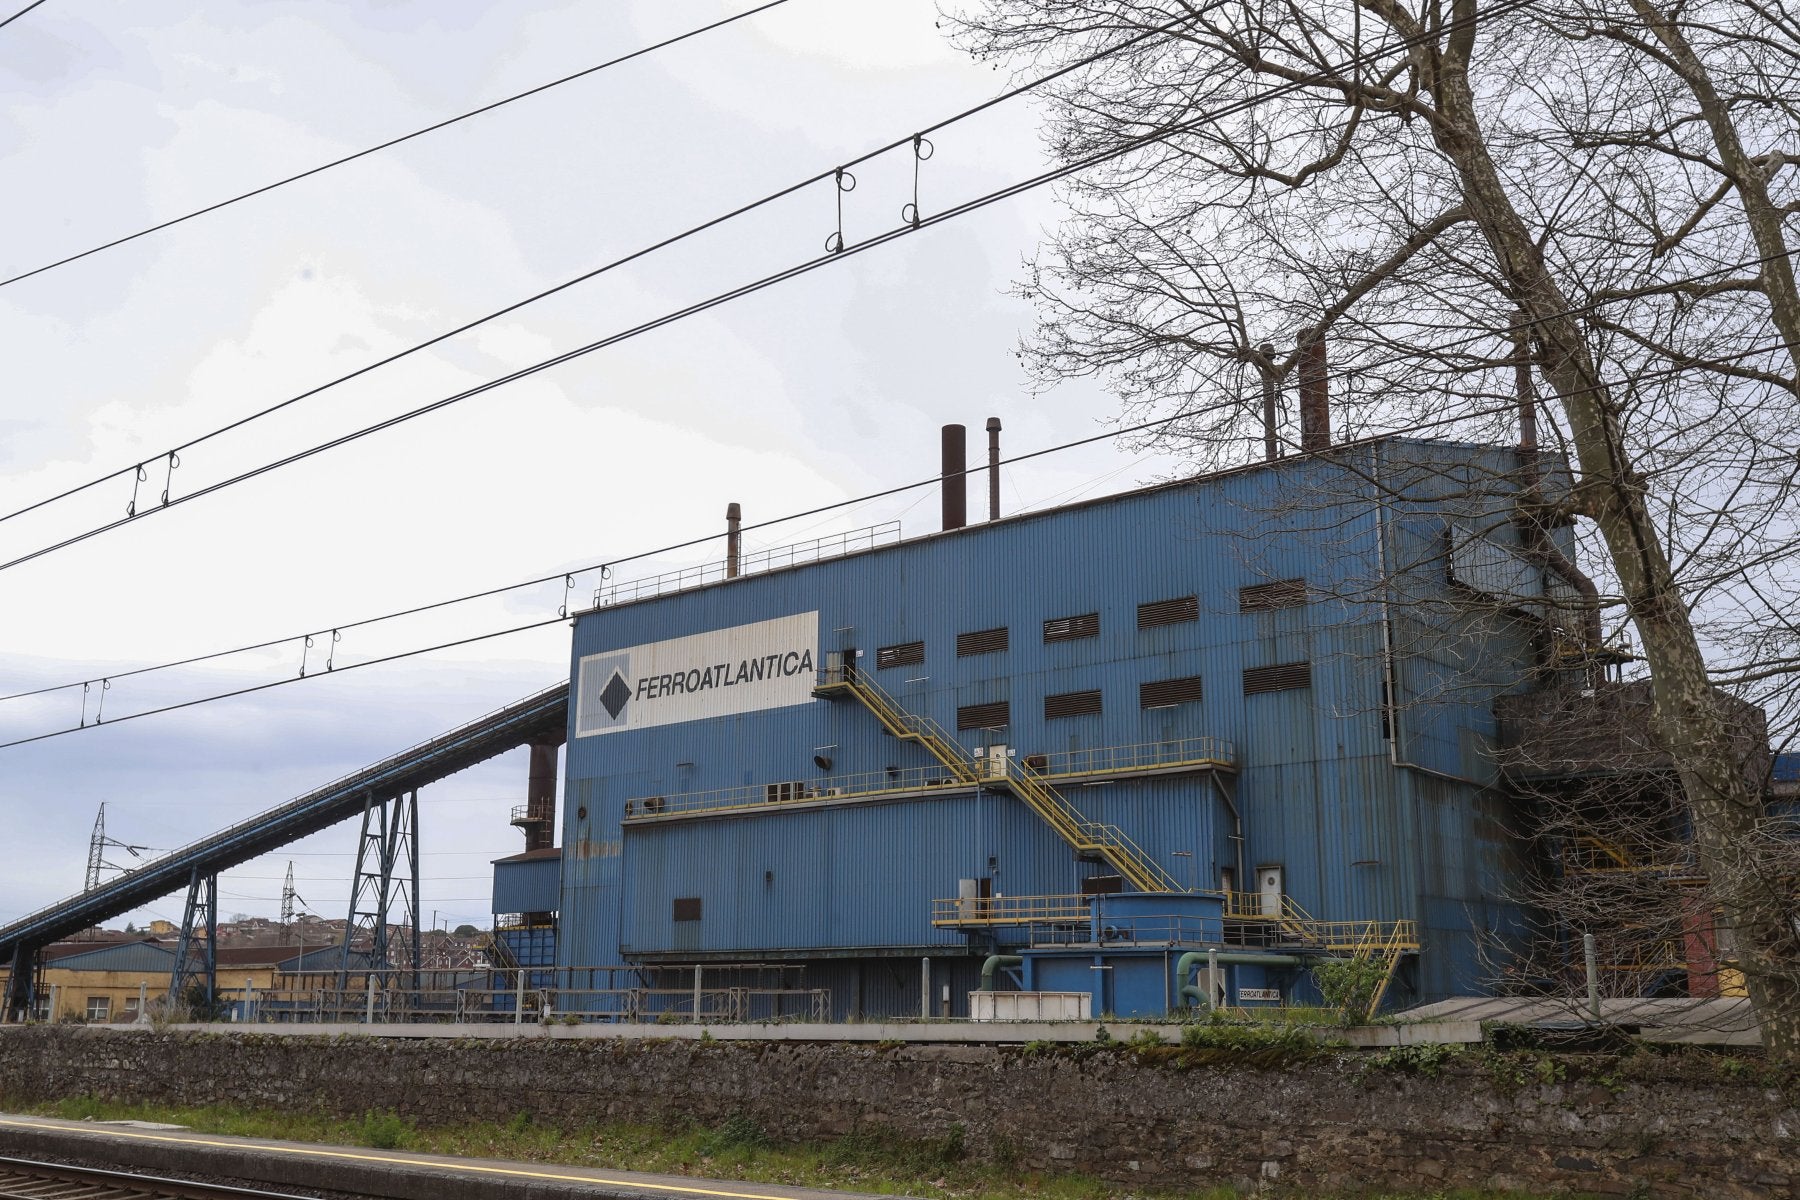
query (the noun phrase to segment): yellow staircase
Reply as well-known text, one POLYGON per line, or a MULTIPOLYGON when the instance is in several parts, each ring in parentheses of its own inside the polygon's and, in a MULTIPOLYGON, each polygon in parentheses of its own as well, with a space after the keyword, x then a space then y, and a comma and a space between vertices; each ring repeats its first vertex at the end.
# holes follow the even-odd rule
POLYGON ((911 713, 864 674, 839 668, 824 672, 813 694, 825 698, 851 697, 866 707, 889 733, 901 740, 919 742, 960 782, 1004 786, 1024 802, 1077 852, 1099 855, 1138 891, 1179 892, 1185 889, 1117 826, 1089 820, 1055 789, 1021 770, 1006 755, 974 760, 952 736, 929 717, 911 713))
POLYGON ((1359 960, 1373 960, 1382 962, 1385 968, 1381 980, 1371 997, 1364 1019, 1372 1020, 1378 1012, 1403 955, 1419 949, 1411 921, 1397 921, 1385 930, 1378 924, 1372 924, 1370 936, 1360 942, 1354 956, 1359 960))

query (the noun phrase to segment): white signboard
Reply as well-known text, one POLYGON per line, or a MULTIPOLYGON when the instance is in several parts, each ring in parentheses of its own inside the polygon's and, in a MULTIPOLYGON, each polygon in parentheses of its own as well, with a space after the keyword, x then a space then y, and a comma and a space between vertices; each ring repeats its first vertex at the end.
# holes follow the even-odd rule
POLYGON ((582 737, 808 703, 813 699, 818 641, 818 615, 816 611, 586 656, 578 662, 576 736, 582 737))
POLYGON ((1281 994, 1278 988, 1254 988, 1242 987, 1238 989, 1239 1002, 1280 1002, 1281 994))

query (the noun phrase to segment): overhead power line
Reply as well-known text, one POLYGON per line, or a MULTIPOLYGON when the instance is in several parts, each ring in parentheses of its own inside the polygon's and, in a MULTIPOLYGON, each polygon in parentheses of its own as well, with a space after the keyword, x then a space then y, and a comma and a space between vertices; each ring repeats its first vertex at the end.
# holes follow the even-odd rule
POLYGON ((33 2, 0 21, 0 28, 3 28, 43 4, 46 0, 33 0, 33 2))
MULTIPOLYGON (((918 140, 1031 91, 1066 74, 1195 19, 1225 1, 1214 0, 1191 16, 1142 33, 1113 48, 1095 53, 954 114, 916 132, 883 144, 837 167, 828 168, 650 244, 289 397, 172 446, 152 458, 124 466, 0 515, 0 524, 114 481, 131 476, 135 481, 146 481, 146 468, 158 463, 178 461, 183 452, 517 311, 532 304, 609 273, 830 179, 836 184, 849 169, 904 147, 912 146, 917 154, 918 140)), ((134 486, 133 502, 127 509, 127 519, 154 511, 148 505, 142 513, 136 511, 134 486)))
POLYGON ((761 5, 704 25, 482 106, 319 165, 40 266, 0 280, 1 288, 195 219, 437 131, 666 48, 785 4, 789 0, 769 0, 761 5))
MULTIPOLYGON (((339 666, 334 674, 395 662, 488 641, 566 622, 565 614, 339 666)), ((1444 416, 1302 454, 1295 457, 1321 457, 1401 436, 1518 410, 1518 401, 1511 400, 1492 406, 1444 416)), ((1202 415, 1199 410, 1187 409, 1174 414, 1001 459, 998 465, 1008 466, 1087 445, 1166 426, 1202 415)), ((743 526, 743 533, 870 502, 920 488, 941 485, 941 475, 932 476, 743 526)), ((261 692, 321 677, 323 672, 264 682, 127 714, 103 722, 107 726, 261 692)), ((721 533, 712 533, 505 588, 490 589, 471 596, 489 596, 571 575, 671 553, 720 539, 721 533)), ((1652 371, 1635 372, 1628 381, 1604 381, 1563 395, 1571 395, 1676 376, 1693 368, 1686 363, 1652 371)), ((101 728, 98 722, 0 742, 0 750, 101 728)), ((1752 347, 1734 354, 1714 356, 1706 361, 1720 364, 1794 347, 1786 341, 1752 347)), ((456 598, 404 611, 416 612, 460 602, 456 598)), ((83 685, 75 683, 19 695, 31 695, 83 685)), ((262 647, 296 639, 292 637, 258 644, 262 647)), ((152 667, 130 672, 136 674, 161 668, 152 667)), ((364 624, 385 618, 370 618, 364 624)))
MULTIPOLYGON (((713 533, 652 549, 365 617, 312 626, 302 631, 159 663, 0 695, 1 703, 103 684, 292 644, 297 647, 316 638, 336 639, 345 632, 524 590, 574 578, 703 545, 720 535, 713 533)), ((931 485, 939 478, 935 476, 743 526, 742 532, 752 532, 867 503, 931 485)), ((1164 426, 1200 414, 1189 411, 1059 444, 1002 460, 1004 466, 1164 426)), ((1648 381, 1713 363, 1725 363, 1786 348, 1783 343, 1634 375, 1631 382, 1648 381)), ((1499 336, 1503 331, 1480 330, 1464 337, 1403 353, 1400 358, 1432 356, 1499 336)), ((1679 283, 1696 283, 1784 256, 1776 254, 1738 262, 1686 276, 1679 283)), ((1586 314, 1613 301, 1590 301, 1522 322, 1531 327, 1551 320, 1586 314)), ((1420 431, 1447 423, 1511 411, 1512 403, 1494 408, 1453 415, 1441 421, 1408 427, 1407 431, 1420 431)))
MULTIPOLYGON (((1311 86, 1359 64, 1402 50, 1436 33, 1399 40, 1352 57, 1320 73, 1278 84, 1200 115, 1152 130, 1110 149, 1072 161, 926 217, 912 204, 910 220, 861 242, 845 244, 840 226, 823 254, 587 344, 181 495, 172 496, 166 482, 161 502, 140 512, 133 503, 125 516, 0 563, 0 570, 9 569, 182 504, 277 470, 662 327, 699 314, 924 229, 932 227, 1127 154, 1311 86)), ((588 278, 807 186, 831 178, 840 189, 848 168, 905 145, 918 154, 925 135, 1119 50, 1121 46, 1085 58, 921 131, 795 184, 581 278, 588 278)), ((178 452, 383 364, 377 363, 170 450, 167 480, 171 479, 178 452)), ((1537 0, 1507 0, 1478 15, 1482 20, 1530 6, 1537 0)), ((85 484, 8 515, 4 521, 103 481, 85 484)), ((106 480, 133 472, 139 480, 154 459, 105 476, 106 480)), ((1163 32, 1160 28, 1132 38, 1129 44, 1163 32)))

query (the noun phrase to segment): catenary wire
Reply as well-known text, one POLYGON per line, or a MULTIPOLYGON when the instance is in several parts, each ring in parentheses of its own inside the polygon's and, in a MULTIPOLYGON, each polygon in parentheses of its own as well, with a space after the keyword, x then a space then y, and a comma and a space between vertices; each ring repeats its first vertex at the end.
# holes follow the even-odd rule
POLYGON ((43 4, 46 0, 33 0, 33 2, 0 21, 0 28, 3 28, 43 4))
POLYGON ((1 280, 2 288, 214 212, 481 115, 560 86, 606 70, 785 4, 789 0, 769 0, 765 3, 542 84, 253 189, 1 280))
MULTIPOLYGON (((1 750, 229 699, 323 677, 324 672, 309 676, 289 677, 142 710, 97 723, 51 731, 0 743, 1 750)), ((394 653, 337 667, 333 675, 408 659, 564 623, 567 618, 559 616, 394 653)), ((1517 410, 1516 399, 1504 403, 1410 424, 1400 429, 1340 443, 1316 454, 1337 453, 1399 436, 1517 410)), ((1192 409, 1000 460, 1000 466, 1010 465, 1081 446, 1171 424, 1199 415, 1192 409)), ((941 483, 941 476, 934 476, 742 527, 745 532, 773 524, 798 519, 941 483)), ((718 539, 716 533, 609 561, 609 565, 662 554, 718 539)), ((1783 341, 1713 358, 1710 362, 1725 362, 1794 347, 1797 343, 1783 341)), ((1688 364, 1632 375, 1633 383, 1679 374, 1692 368, 1688 364)), ((1617 381, 1579 390, 1592 391, 1621 385, 1617 381)))
MULTIPOLYGON (((663 555, 716 540, 716 533, 622 558, 590 563, 540 576, 356 620, 312 627, 305 631, 128 670, 0 695, 0 703, 63 691, 104 679, 113 681, 294 643, 304 638, 355 629, 525 589, 646 558, 663 555)), ((744 526, 745 533, 875 500, 926 485, 933 480, 924 480, 802 512, 744 526)), ((1136 432, 1140 432, 1194 414, 1186 413, 1062 444, 1004 461, 1003 465, 1136 432)), ((1527 325, 1587 312, 1612 300, 1587 303, 1534 318, 1527 325)), ((1720 273, 1764 262, 1775 256, 1766 256, 1687 277, 1687 282, 1695 282, 1720 273)), ((1432 354, 1494 336, 1492 331, 1482 331, 1429 349, 1432 354)), ((1707 361, 1730 361, 1785 348, 1780 344, 1707 361)), ((1468 419, 1502 409, 1463 414, 1456 419, 1468 419)), ((1673 369, 1679 372, 1704 363, 1692 362, 1673 369)), ((1657 373, 1635 375, 1636 380, 1655 378, 1657 373)))
MULTIPOLYGON (((836 249, 616 333, 399 414, 159 503, 156 507, 109 522, 0 563, 0 572, 26 563, 174 507, 258 477, 662 327, 721 306, 918 231, 949 221, 1176 135, 1253 108, 1272 99, 1310 86, 1329 76, 1318 73, 1279 84, 1199 116, 1151 131, 1118 146, 1062 165, 934 214, 890 229, 858 243, 836 249)), ((1371 50, 1328 69, 1334 73, 1401 49, 1442 31, 1434 31, 1371 50)), ((1506 0, 1478 16, 1488 18, 1532 5, 1538 0, 1506 0)), ((839 168, 808 181, 832 177, 839 168)), ((910 144, 910 137, 887 147, 910 144)), ((139 470, 153 460, 124 470, 139 470)), ((882 152, 875 150, 855 163, 882 152)))
MULTIPOLYGON (((560 572, 533 580, 484 591, 448 600, 436 602, 376 617, 363 619, 355 622, 344 623, 334 627, 321 627, 314 632, 323 633, 328 628, 340 630, 355 628, 380 621, 393 619, 451 605, 519 589, 526 587, 540 585, 568 575, 587 573, 604 565, 617 565, 617 562, 630 561, 630 558, 602 564, 595 564, 585 567, 576 568, 571 571, 560 572)), ((235 648, 230 650, 213 652, 173 662, 160 664, 117 673, 113 675, 105 676, 106 679, 119 679, 141 674, 151 671, 161 670, 227 656, 233 654, 259 649, 269 648, 296 640, 307 635, 301 634, 299 635, 291 635, 235 648)), ((991 193, 987 196, 982 197, 932 218, 927 223, 934 223, 963 213, 990 202, 1004 195, 1013 194, 1029 186, 1034 186, 1043 180, 1041 176, 1037 180, 1027 181, 1001 193, 991 193)), ((490 387, 495 386, 517 376, 516 375, 497 381, 493 381, 479 389, 473 389, 469 392, 461 394, 446 401, 441 401, 422 410, 417 410, 412 414, 405 414, 393 421, 383 423, 350 437, 359 436, 367 432, 372 432, 376 429, 385 427, 414 415, 419 415, 435 407, 440 407, 445 403, 454 401, 490 387)), ((0 697, 0 701, 21 698, 29 696, 45 694, 68 689, 83 683, 91 683, 99 680, 93 679, 60 684, 26 691, 0 697)), ((617 340, 621 340, 623 336, 631 336, 633 333, 643 331, 643 326, 601 343, 597 343, 592 346, 549 361, 532 368, 527 368, 526 372, 542 369, 557 362, 564 361, 573 354, 583 352, 617 340)), ((809 269, 813 266, 822 264, 830 258, 813 260, 809 263, 793 269, 752 285, 747 285, 748 289, 754 289, 770 282, 789 277, 805 269, 809 269)), ((1757 260, 1748 260, 1744 263, 1734 264, 1694 276, 1694 280, 1704 279, 1712 275, 1752 265, 1758 262, 1765 262, 1776 256, 1771 255, 1757 260)), ((1069 445, 1077 445, 1107 437, 1119 436, 1126 433, 1134 432, 1160 424, 1166 421, 1158 421, 1144 425, 1118 430, 1076 443, 1072 443, 1069 445)), ((870 248, 874 245, 906 232, 907 228, 903 227, 852 248, 857 250, 870 248)), ((649 552, 645 555, 631 556, 634 558, 663 553, 686 546, 714 539, 715 535, 708 535, 707 537, 661 550, 649 552)), ((1565 311, 1565 315, 1592 309, 1614 301, 1609 299, 1575 307, 1565 311)), ((871 499, 878 498, 882 495, 893 494, 891 492, 878 493, 870 497, 861 497, 843 503, 864 503, 871 499)), ((693 310, 689 309, 657 320, 656 324, 666 323, 693 310)), ((203 491, 195 493, 189 498, 203 494, 207 491, 216 490, 220 487, 229 485, 232 481, 228 480, 203 491)), ((1484 331, 1463 340, 1472 341, 1491 336, 1491 331, 1484 331)), ((1532 318, 1531 323, 1551 319, 1560 314, 1550 314, 1542 317, 1532 318)), ((1168 136, 1169 132, 1165 131, 1160 134, 1152 136, 1146 135, 1146 141, 1168 136)), ((1759 353, 1769 349, 1776 349, 1780 347, 1771 347, 1761 350, 1748 352, 1744 355, 1732 356, 1730 357, 1746 357, 1750 353, 1759 353)), ((1459 343, 1451 343, 1447 346, 1439 346, 1432 349, 1436 353, 1459 343)), ((796 514, 796 516, 779 518, 778 521, 788 521, 808 514, 796 514)), ((897 491, 924 485, 920 484, 911 484, 892 490, 897 491)), ((1078 163, 1069 168, 1061 169, 1064 174, 1070 169, 1075 169, 1088 164, 1078 163)), ((727 298, 744 293, 746 289, 740 289, 736 292, 726 294, 727 298)), ((777 522, 764 522, 746 528, 753 529, 777 522)), ((1464 414, 1456 419, 1461 419, 1481 415, 1477 413, 1464 414)), ((327 446, 341 444, 346 438, 327 444, 327 446)), ((837 504, 823 509, 812 511, 827 511, 831 508, 839 507, 837 504)), ((1168 420, 1180 419, 1183 414, 1179 414, 1174 418, 1169 418, 1168 420)), ((1217 119, 1217 114, 1213 114, 1210 119, 1217 119)), ((1254 99, 1267 99, 1266 95, 1254 99)), ((712 304, 724 301, 715 299, 712 304)), ((1183 123, 1191 126, 1196 122, 1183 123)), ((1511 7, 1521 7, 1524 5, 1514 5, 1511 7)), ((1052 451, 1041 451, 1040 453, 1047 453, 1052 451)), ((9 566, 15 564, 9 563, 4 565, 9 566)), ((1201 118, 1198 120, 1205 120, 1210 118, 1201 118)), ((1373 53, 1381 53, 1380 50, 1373 53)), ((1010 462, 1017 460, 1006 460, 1010 462)), ((290 459, 284 461, 294 461, 290 459)))
POLYGON ((157 455, 72 486, 0 516, 3 523, 142 470, 147 465, 181 453, 338 386, 479 327, 542 300, 616 270, 835 177, 838 173, 912 144, 914 138, 935 133, 1042 86, 1073 71, 1206 13, 1226 0, 1213 0, 1193 16, 1143 33, 1115 47, 1085 57, 1045 75, 1013 87, 911 134, 897 138, 831 169, 824 170, 570 278, 351 371, 172 446, 157 455))

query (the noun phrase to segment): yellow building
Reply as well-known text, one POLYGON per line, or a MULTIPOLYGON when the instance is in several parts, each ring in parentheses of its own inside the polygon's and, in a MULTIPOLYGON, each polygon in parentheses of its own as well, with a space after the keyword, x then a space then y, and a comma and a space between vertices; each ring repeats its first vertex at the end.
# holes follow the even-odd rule
MULTIPOLYGON (((176 955, 176 943, 147 938, 133 941, 60 943, 47 948, 43 957, 42 986, 36 997, 36 1018, 45 1021, 82 1021, 98 1024, 128 1024, 138 1020, 140 997, 153 1001, 167 993, 176 955)), ((217 981, 220 997, 229 1009, 240 1006, 248 992, 265 993, 286 985, 286 978, 301 972, 335 970, 340 961, 341 947, 293 946, 225 947, 217 950, 217 981)))

